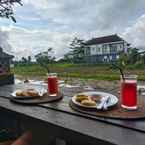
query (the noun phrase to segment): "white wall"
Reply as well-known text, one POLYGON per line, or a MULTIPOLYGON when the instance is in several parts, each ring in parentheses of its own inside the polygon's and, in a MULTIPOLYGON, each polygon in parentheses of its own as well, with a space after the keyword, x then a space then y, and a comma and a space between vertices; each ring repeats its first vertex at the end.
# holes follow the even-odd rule
POLYGON ((101 44, 99 45, 91 45, 90 48, 90 53, 91 55, 102 54, 102 45, 101 44))
MULTIPOLYGON (((107 49, 105 54, 108 53, 110 53, 110 49, 109 44, 112 44, 117 45, 117 52, 121 51, 125 48, 123 48, 123 43, 125 42, 121 41, 119 42, 105 43, 106 44, 92 45, 90 47, 90 55, 104 54, 103 53, 103 49, 102 51, 103 45, 107 45, 107 49)), ((127 43, 126 44, 127 46, 127 43)))

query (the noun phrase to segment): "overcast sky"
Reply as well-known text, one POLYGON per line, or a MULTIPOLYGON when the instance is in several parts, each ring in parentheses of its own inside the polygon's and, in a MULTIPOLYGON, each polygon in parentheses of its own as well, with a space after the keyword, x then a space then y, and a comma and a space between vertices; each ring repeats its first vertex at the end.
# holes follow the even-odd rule
POLYGON ((71 40, 76 36, 87 40, 93 38, 91 37, 96 37, 113 34, 117 33, 127 41, 135 46, 144 47, 145 45, 145 0, 23 0, 23 7, 16 5, 15 8, 15 16, 17 20, 16 24, 9 20, 4 19, 0 19, 0 40, 1 46, 5 48, 5 50, 11 52, 15 54, 16 58, 29 55, 33 56, 39 52, 45 50, 50 47, 54 47, 56 57, 60 57, 68 51, 68 47, 71 40))

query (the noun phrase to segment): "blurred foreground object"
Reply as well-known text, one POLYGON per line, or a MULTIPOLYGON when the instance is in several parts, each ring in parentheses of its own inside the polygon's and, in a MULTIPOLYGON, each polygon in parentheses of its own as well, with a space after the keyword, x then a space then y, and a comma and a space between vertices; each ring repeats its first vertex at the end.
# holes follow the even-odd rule
POLYGON ((0 17, 1 17, 5 18, 10 19, 14 22, 16 23, 16 18, 15 20, 13 9, 15 3, 16 5, 16 3, 20 5, 22 5, 21 0, 0 0, 0 17))

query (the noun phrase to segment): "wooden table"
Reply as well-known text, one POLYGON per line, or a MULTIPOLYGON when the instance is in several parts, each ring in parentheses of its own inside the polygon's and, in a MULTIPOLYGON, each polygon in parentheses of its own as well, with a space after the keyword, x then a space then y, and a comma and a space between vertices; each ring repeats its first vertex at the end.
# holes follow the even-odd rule
MULTIPOLYGON (((15 85, 1 86, 0 89, 0 110, 1 116, 8 118, 11 120, 15 120, 20 133, 26 129, 31 129, 37 134, 38 132, 41 136, 37 141, 37 145, 39 140, 44 141, 49 137, 47 136, 60 138, 65 140, 69 144, 80 145, 84 144, 91 145, 119 145, 145 145, 145 120, 131 121, 119 121, 123 124, 129 124, 130 128, 127 128, 116 125, 110 123, 104 122, 98 120, 88 119, 77 115, 71 114, 57 110, 52 109, 48 109, 40 105, 34 106, 24 106, 13 103, 9 101, 10 93, 14 91, 15 89, 24 87, 24 83, 19 85, 15 85), (137 127, 137 130, 130 127, 137 127)), ((65 90, 68 96, 69 93, 65 90)), ((108 119, 103 119, 106 121, 108 119)))

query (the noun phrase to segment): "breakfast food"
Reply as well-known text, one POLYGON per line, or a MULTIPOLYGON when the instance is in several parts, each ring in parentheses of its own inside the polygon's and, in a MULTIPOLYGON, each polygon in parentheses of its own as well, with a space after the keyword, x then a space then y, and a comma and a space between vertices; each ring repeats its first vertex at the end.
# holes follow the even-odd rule
POLYGON ((96 105, 99 101, 100 103, 101 97, 100 95, 94 95, 88 96, 84 94, 79 94, 75 97, 75 101, 79 103, 80 105, 89 106, 96 106, 96 105))
POLYGON ((22 90, 17 90, 16 92, 16 96, 22 96, 22 90))
POLYGON ((88 99, 88 96, 80 94, 78 96, 77 94, 76 101, 79 102, 80 102, 84 100, 88 99))
POLYGON ((25 96, 36 97, 40 96, 39 93, 39 92, 34 89, 28 89, 24 90, 17 90, 16 92, 16 96, 25 96))
POLYGON ((91 100, 84 100, 80 103, 83 105, 88 106, 96 106, 96 102, 91 100))
POLYGON ((39 92, 33 89, 28 89, 27 92, 29 96, 35 97, 39 96, 39 92))
POLYGON ((22 93, 22 96, 28 96, 28 94, 27 90, 23 90, 25 91, 22 91, 21 95, 22 93))

